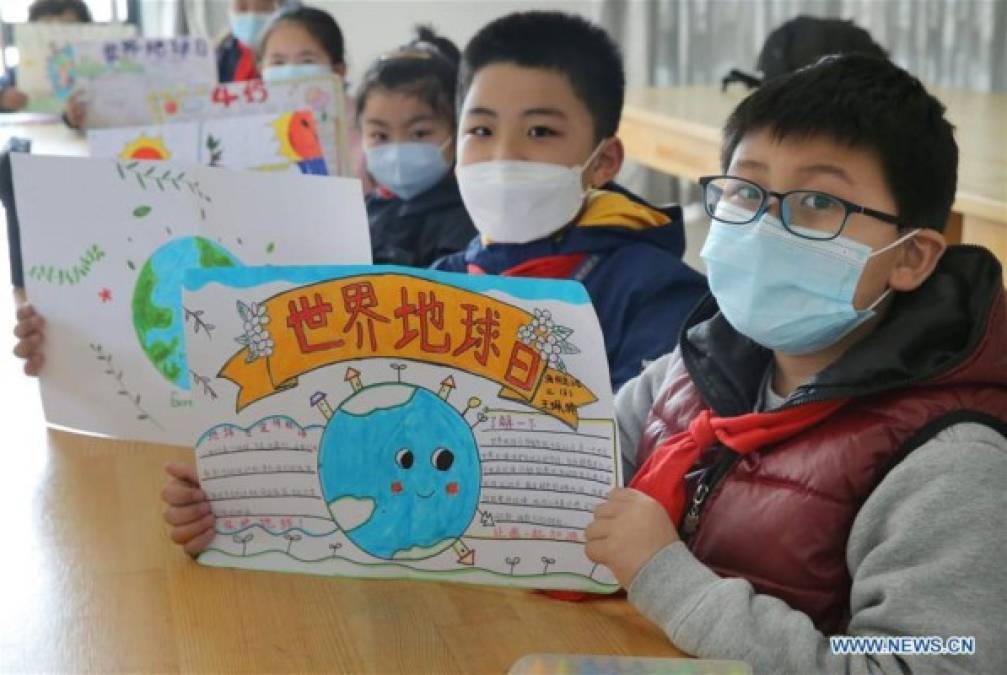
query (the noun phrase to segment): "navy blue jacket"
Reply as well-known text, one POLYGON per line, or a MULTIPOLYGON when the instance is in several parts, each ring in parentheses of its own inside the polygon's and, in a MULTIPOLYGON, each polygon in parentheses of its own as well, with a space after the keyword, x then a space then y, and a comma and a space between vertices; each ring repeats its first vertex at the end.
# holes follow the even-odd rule
POLYGON ((463 250, 477 233, 462 202, 455 176, 451 171, 441 182, 410 200, 403 200, 380 189, 369 194, 366 201, 374 260, 375 264, 393 264, 416 267, 427 267, 440 257, 463 250))
POLYGON ((477 236, 464 251, 437 261, 433 267, 445 271, 466 272, 476 268, 488 274, 504 274, 516 267, 538 259, 582 253, 583 259, 568 277, 582 282, 591 297, 603 331, 613 387, 617 388, 640 373, 645 363, 673 350, 681 327, 690 311, 707 292, 706 279, 681 260, 685 245, 681 208, 676 205, 656 209, 617 185, 609 184, 605 189, 594 192, 577 222, 550 237, 525 244, 483 244, 477 236))

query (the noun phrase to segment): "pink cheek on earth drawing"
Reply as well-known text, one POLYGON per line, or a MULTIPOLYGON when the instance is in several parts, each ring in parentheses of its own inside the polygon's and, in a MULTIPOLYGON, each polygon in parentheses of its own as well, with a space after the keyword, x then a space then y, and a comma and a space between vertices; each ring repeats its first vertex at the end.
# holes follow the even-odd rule
POLYGON ((402 492, 403 488, 402 484, 398 481, 394 481, 391 485, 391 490, 393 494, 397 494, 402 492))
POLYGON ((446 485, 445 490, 448 495, 457 495, 459 487, 457 482, 451 482, 446 485))

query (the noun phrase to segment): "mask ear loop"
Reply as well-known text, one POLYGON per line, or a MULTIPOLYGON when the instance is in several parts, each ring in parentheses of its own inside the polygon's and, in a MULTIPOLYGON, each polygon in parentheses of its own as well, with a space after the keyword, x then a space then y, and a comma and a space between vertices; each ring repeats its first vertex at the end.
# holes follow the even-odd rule
MULTIPOLYGON (((872 258, 878 255, 896 247, 914 237, 920 232, 922 228, 916 228, 907 234, 886 246, 873 252, 869 257, 872 258)), ((863 311, 873 311, 889 296, 893 293, 892 287, 887 287, 885 291, 870 305, 863 311)))
POLYGON ((601 153, 601 151, 610 139, 606 138, 601 140, 589 156, 578 168, 582 181, 586 182, 587 186, 586 190, 594 189, 594 187, 590 181, 584 180, 584 174, 590 166, 597 158, 601 153))
POLYGON ((911 231, 902 237, 887 245, 882 248, 872 252, 869 257, 872 258, 898 246, 917 235, 918 233, 922 231, 922 228, 916 228, 911 231))

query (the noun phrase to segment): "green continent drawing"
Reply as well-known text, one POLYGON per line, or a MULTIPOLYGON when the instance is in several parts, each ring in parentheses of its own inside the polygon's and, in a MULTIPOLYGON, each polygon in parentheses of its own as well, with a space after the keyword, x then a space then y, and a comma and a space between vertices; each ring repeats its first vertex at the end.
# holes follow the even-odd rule
POLYGON ((189 268, 233 267, 242 265, 232 254, 219 245, 202 237, 193 236, 174 239, 158 248, 144 264, 137 279, 132 299, 132 318, 141 348, 161 375, 172 384, 182 389, 189 389, 186 364, 183 311, 181 302, 184 271, 189 268))

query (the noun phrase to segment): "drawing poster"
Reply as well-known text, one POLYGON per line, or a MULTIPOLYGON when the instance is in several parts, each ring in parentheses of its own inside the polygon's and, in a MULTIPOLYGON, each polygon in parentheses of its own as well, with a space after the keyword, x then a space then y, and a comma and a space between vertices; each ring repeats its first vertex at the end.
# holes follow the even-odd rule
MULTIPOLYGON (((96 82, 107 81, 120 87, 141 88, 174 84, 212 84, 216 82, 216 64, 213 47, 205 37, 137 38, 123 30, 118 31, 118 36, 95 40, 58 42, 47 36, 51 29, 43 28, 33 32, 31 27, 41 24, 28 24, 18 30, 19 41, 24 39, 29 50, 35 54, 31 59, 26 93, 30 96, 29 109, 48 111, 60 110, 74 90, 87 89, 96 82)), ((19 87, 22 82, 19 72, 19 87)))
POLYGON ((47 321, 44 369, 39 377, 47 422, 82 431, 130 439, 183 444, 192 443, 186 419, 194 403, 184 336, 225 341, 199 308, 184 306, 180 290, 186 268, 234 268, 246 265, 369 262, 369 234, 359 183, 353 179, 230 171, 205 167, 184 167, 168 163, 19 155, 12 157, 27 295, 47 321))
POLYGON ((119 86, 114 83, 97 83, 89 89, 88 128, 121 127, 215 119, 223 119, 269 113, 276 114, 294 110, 310 110, 314 115, 327 167, 331 174, 352 176, 348 145, 349 119, 342 81, 337 75, 267 83, 260 81, 238 82, 219 84, 149 86, 141 88, 119 86))
POLYGON ((73 24, 52 22, 19 23, 15 28, 15 42, 19 56, 17 79, 18 87, 29 96, 29 110, 43 112, 56 112, 62 109, 64 103, 77 86, 76 69, 77 61, 73 44, 83 41, 110 41, 132 39, 136 34, 136 27, 129 24, 73 24))
POLYGON ((222 119, 217 118, 191 122, 112 129, 93 129, 88 132, 88 142, 92 156, 124 159, 169 160, 179 163, 206 165, 235 169, 278 171, 324 175, 328 174, 313 113, 309 109, 222 119))
POLYGON ((184 303, 216 327, 213 341, 189 334, 190 367, 200 374, 195 413, 203 426, 194 443, 200 480, 217 516, 217 537, 199 560, 211 565, 342 576, 399 577, 607 592, 617 587, 609 571, 590 562, 584 554, 584 532, 597 505, 620 480, 619 449, 602 333, 585 289, 575 282, 481 277, 386 266, 324 268, 261 268, 194 270, 187 274, 184 303))

